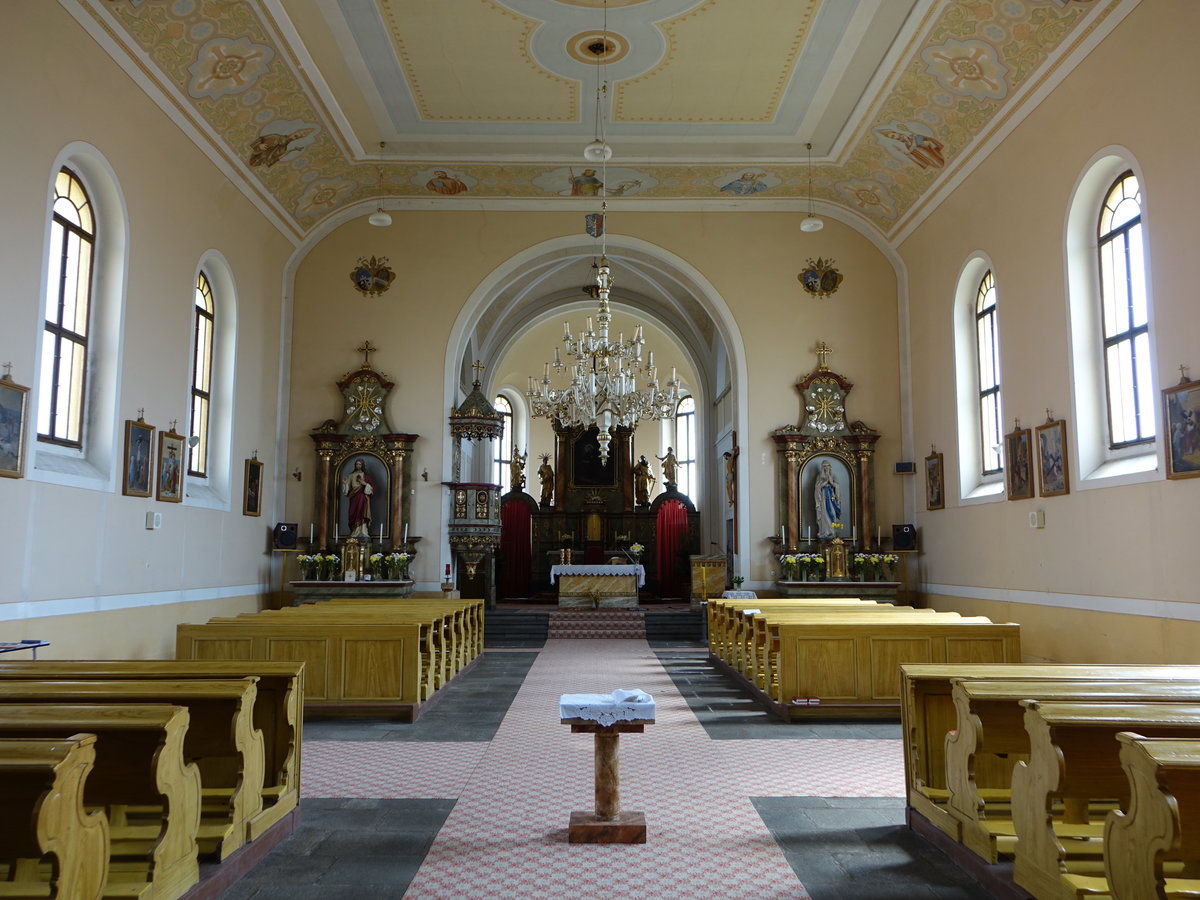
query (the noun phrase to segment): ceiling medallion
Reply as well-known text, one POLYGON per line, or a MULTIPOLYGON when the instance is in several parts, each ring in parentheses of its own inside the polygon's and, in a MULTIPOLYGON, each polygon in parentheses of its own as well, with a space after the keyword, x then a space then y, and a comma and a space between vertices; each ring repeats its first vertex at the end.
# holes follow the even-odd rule
POLYGON ((818 258, 814 260, 810 258, 807 263, 805 269, 796 276, 806 291, 815 296, 830 296, 838 290, 843 279, 843 275, 834 266, 835 260, 818 258))
POLYGON ((388 261, 387 257, 373 257, 360 257, 357 264, 350 273, 350 278, 356 290, 367 296, 379 295, 387 291, 396 277, 396 273, 387 265, 388 261))

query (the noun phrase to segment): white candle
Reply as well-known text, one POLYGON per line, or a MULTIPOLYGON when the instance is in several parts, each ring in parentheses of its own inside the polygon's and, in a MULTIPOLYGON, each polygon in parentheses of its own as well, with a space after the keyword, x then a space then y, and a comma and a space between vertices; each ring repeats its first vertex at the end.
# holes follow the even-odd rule
POLYGON ((877 548, 880 544, 881 538, 881 529, 879 525, 877 525, 877 529, 876 544, 877 548))
POLYGON ((785 547, 787 546, 786 529, 786 525, 781 523, 781 538, 782 542, 785 547))
POLYGON ((807 526, 806 533, 806 538, 807 540, 811 540, 811 525, 807 526))
POLYGON ((336 543, 338 539, 338 525, 336 521, 335 523, 334 534, 334 542, 336 543))
POLYGON ((383 525, 384 524, 380 523, 379 530, 379 539, 382 543, 383 531, 383 525))
POLYGON ((404 527, 403 536, 403 542, 406 546, 407 543, 408 531, 408 523, 406 523, 404 527))
POLYGON ((856 540, 856 526, 852 526, 852 541, 856 540))
POLYGON ((314 537, 314 524, 310 522, 310 538, 309 543, 312 544, 314 537))

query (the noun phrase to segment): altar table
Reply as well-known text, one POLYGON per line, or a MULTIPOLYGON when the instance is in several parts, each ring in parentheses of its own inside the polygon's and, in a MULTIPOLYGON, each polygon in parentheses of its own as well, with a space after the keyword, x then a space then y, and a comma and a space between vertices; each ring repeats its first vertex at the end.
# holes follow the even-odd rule
POLYGON ((550 581, 559 580, 559 608, 638 608, 638 588, 645 583, 645 574, 643 565, 607 565, 566 564, 551 566, 550 581))

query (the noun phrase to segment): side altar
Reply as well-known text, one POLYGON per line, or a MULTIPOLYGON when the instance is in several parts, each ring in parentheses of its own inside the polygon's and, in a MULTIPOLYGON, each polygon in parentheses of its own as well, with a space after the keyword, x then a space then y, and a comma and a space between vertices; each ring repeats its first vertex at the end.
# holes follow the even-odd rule
POLYGON ((396 581, 294 581, 290 583, 294 593, 294 605, 347 597, 364 598, 387 598, 402 599, 412 597, 413 583, 410 579, 396 581))

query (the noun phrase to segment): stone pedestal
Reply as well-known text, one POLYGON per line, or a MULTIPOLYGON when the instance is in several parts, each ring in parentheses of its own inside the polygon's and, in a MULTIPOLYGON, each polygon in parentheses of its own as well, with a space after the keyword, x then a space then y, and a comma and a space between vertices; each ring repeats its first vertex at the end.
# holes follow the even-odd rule
POLYGON ((594 772, 595 812, 572 811, 568 832, 568 843, 605 843, 638 844, 646 843, 647 829, 644 812, 620 811, 619 766, 619 739, 621 733, 643 733, 645 722, 622 721, 607 725, 584 719, 561 719, 562 723, 571 725, 572 733, 592 733, 595 741, 595 765, 594 772))

